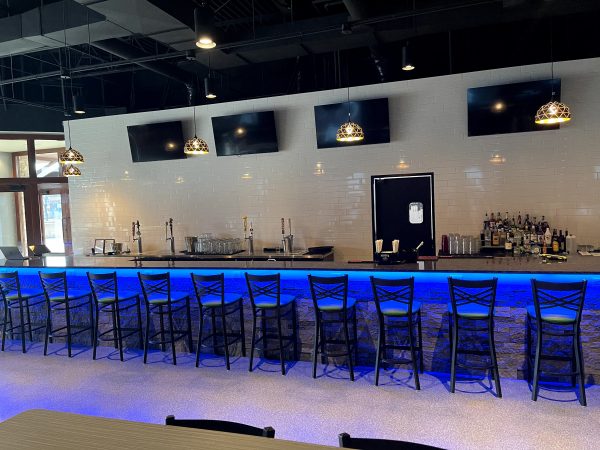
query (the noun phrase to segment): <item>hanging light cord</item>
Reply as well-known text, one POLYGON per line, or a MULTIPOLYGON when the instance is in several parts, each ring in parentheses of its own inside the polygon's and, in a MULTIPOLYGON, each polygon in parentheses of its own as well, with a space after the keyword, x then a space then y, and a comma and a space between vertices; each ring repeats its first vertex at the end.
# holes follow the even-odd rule
POLYGON ((196 120, 196 110, 195 112, 196 107, 194 104, 193 109, 194 127, 194 137, 197 137, 196 120))
POLYGON ((71 139, 71 137, 70 122, 71 121, 67 120, 68 132, 69 144, 69 148, 72 148, 71 139))

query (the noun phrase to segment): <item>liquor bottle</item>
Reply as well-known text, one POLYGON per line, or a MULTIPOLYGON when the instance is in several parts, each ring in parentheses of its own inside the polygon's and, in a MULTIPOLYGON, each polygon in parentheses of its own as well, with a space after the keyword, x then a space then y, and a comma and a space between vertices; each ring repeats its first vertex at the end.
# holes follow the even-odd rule
POLYGON ((553 230, 552 239, 552 253, 554 254, 558 254, 559 250, 559 245, 557 231, 556 229, 553 230))
POLYGON ((552 242, 552 234, 550 231, 549 227, 547 227, 545 232, 543 236, 543 240, 546 247, 550 247, 552 242))
POLYGON ((484 238, 485 246, 490 246, 491 244, 492 238, 492 234, 490 229, 489 226, 484 229, 484 238))
POLYGON ((561 231, 560 229, 558 238, 559 252, 562 254, 566 252, 566 238, 567 237, 563 236, 562 229, 561 231))
POLYGON ((489 227, 490 221, 487 211, 486 210, 484 221, 484 230, 487 227, 489 227))
POLYGON ((494 230, 496 226, 495 221, 495 217, 493 212, 491 212, 490 220, 489 225, 490 223, 490 229, 493 230, 494 230))
POLYGON ((512 233, 509 232, 506 236, 505 240, 504 245, 505 252, 507 256, 513 253, 513 238, 512 233))
POLYGON ((505 214, 504 225, 505 229, 511 228, 510 227, 510 223, 509 214, 507 210, 505 214))
POLYGON ((531 223, 529 216, 529 215, 527 212, 525 215, 525 227, 528 228, 529 228, 529 227, 531 223))
POLYGON ((520 211, 519 210, 517 221, 517 226, 518 228, 522 228, 522 219, 520 211))
POLYGON ((495 246, 499 246, 499 235, 498 231, 494 230, 492 234, 492 245, 495 246))

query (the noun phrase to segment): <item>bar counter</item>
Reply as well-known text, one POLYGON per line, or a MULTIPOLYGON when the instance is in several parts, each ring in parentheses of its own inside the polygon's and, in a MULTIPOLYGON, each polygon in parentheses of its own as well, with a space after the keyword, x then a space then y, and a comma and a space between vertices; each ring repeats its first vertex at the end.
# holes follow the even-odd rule
MULTIPOLYGON (((526 306, 532 302, 531 278, 561 282, 588 280, 582 323, 584 359, 589 382, 600 376, 600 335, 597 328, 600 323, 600 258, 576 255, 561 263, 556 262, 542 263, 540 258, 519 258, 505 257, 470 259, 443 259, 396 266, 365 263, 358 264, 345 262, 300 260, 288 261, 137 261, 132 257, 87 257, 83 256, 67 257, 54 256, 24 261, 0 261, 0 271, 18 271, 24 287, 39 287, 38 272, 66 271, 70 287, 89 290, 86 272, 100 272, 117 271, 120 288, 140 291, 137 272, 150 273, 170 272, 173 289, 193 292, 190 273, 203 274, 225 273, 226 291, 239 294, 245 298, 245 306, 250 308, 244 272, 281 272, 282 292, 296 296, 300 328, 301 359, 309 361, 314 333, 314 313, 307 275, 316 272, 322 276, 349 275, 349 296, 356 298, 359 321, 359 364, 372 365, 374 360, 378 326, 369 277, 415 277, 415 300, 422 303, 425 369, 436 372, 448 372, 449 362, 448 323, 448 276, 480 280, 498 277, 495 319, 497 348, 501 375, 516 378, 522 377, 525 361, 526 306)), ((245 317, 246 329, 251 329, 251 319, 248 312, 245 317)), ((41 310, 38 321, 44 318, 41 310)))

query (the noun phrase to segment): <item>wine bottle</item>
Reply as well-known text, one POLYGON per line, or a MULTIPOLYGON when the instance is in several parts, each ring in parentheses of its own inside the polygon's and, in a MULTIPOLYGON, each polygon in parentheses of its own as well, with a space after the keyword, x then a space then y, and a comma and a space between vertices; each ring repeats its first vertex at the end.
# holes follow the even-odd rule
POLYGON ((561 254, 566 252, 566 240, 565 235, 564 237, 561 229, 559 232, 558 241, 559 249, 559 253, 561 253, 561 254))
POLYGON ((559 252, 559 246, 557 230, 555 229, 554 228, 552 235, 552 253, 554 254, 558 254, 559 252))

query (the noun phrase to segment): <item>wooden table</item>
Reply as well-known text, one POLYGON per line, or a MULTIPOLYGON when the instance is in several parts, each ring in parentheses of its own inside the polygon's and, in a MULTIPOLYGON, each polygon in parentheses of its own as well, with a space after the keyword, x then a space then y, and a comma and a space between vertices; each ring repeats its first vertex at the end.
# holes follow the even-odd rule
POLYGON ((161 449, 181 449, 232 450, 251 449, 306 450, 331 449, 335 447, 323 446, 290 441, 203 430, 119 420, 44 410, 29 410, 0 423, 0 449, 59 449, 63 450, 98 449, 106 450, 117 449, 142 449, 146 450, 161 449))

